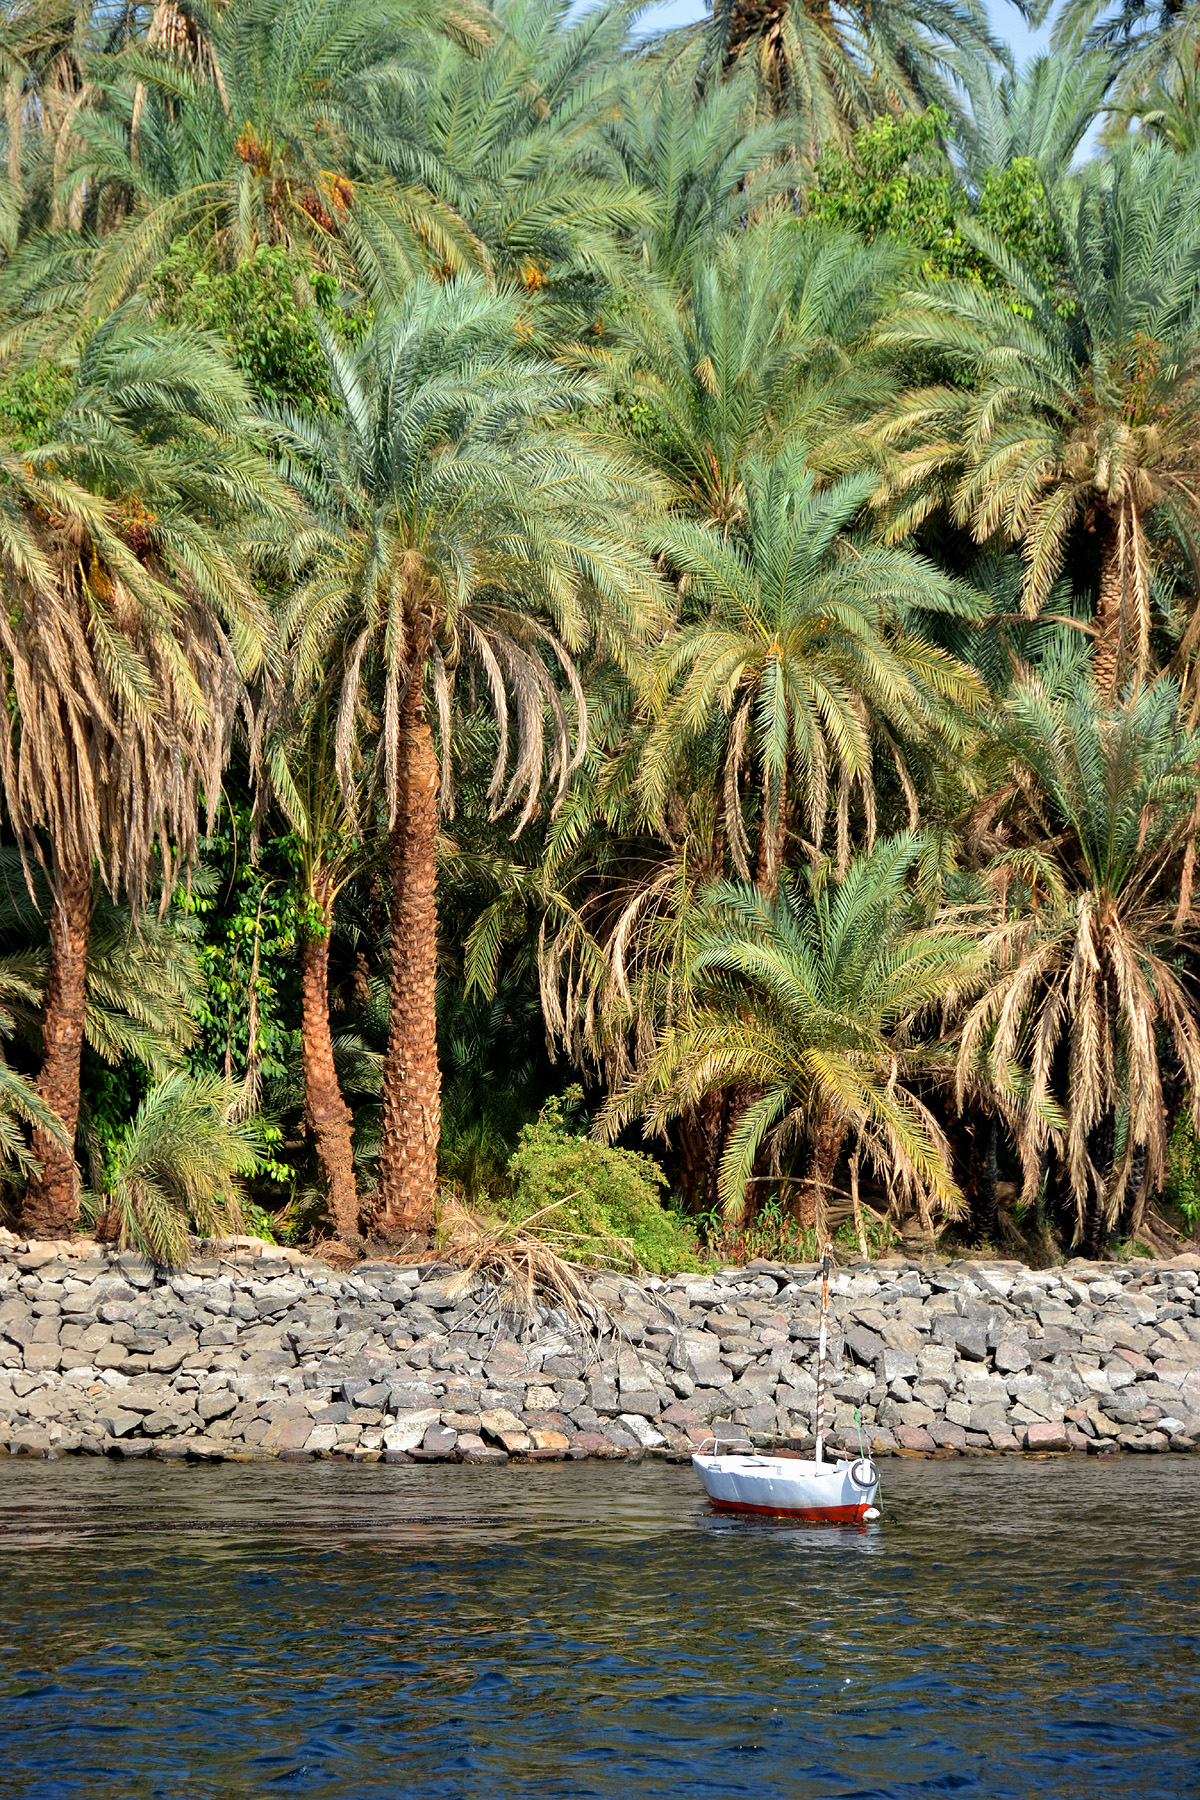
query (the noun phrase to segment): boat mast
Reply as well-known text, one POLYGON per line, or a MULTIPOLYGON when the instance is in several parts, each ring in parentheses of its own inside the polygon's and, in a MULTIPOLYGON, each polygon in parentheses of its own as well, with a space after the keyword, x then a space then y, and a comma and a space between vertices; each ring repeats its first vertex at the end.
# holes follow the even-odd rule
POLYGON ((820 1466, 823 1460, 825 1368, 826 1359, 830 1263, 832 1244, 827 1240, 822 1259, 822 1281, 820 1305, 815 1432, 815 1463, 820 1466))

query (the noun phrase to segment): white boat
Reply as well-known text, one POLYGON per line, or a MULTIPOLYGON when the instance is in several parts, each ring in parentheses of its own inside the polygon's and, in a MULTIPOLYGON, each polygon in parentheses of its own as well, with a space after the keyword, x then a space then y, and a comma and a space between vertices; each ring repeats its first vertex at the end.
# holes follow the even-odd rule
POLYGON ((817 1373, 815 1452, 814 1459, 733 1453, 720 1454, 715 1437, 711 1454, 703 1443, 691 1458, 712 1505, 718 1510, 837 1523, 869 1523, 880 1516, 874 1504, 880 1480, 875 1465, 865 1453, 854 1459, 824 1460, 824 1399, 831 1247, 827 1244, 823 1258, 817 1373))
POLYGON ((711 1503, 717 1510, 839 1523, 869 1523, 880 1516, 874 1504, 879 1484, 878 1472, 869 1457, 831 1462, 744 1454, 707 1454, 700 1450, 691 1457, 711 1503))

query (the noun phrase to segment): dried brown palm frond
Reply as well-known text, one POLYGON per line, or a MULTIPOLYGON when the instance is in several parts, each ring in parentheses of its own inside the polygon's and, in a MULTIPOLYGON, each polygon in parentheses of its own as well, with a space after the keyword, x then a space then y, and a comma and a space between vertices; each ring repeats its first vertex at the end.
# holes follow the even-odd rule
MULTIPOLYGON (((583 1240, 553 1223, 550 1217, 564 1202, 544 1208, 515 1223, 474 1214, 452 1197, 441 1203, 437 1231, 438 1253, 454 1270, 443 1283, 448 1297, 464 1299, 482 1282, 486 1291, 481 1311, 495 1304, 499 1312, 526 1323, 537 1319, 539 1302, 560 1308, 572 1330, 586 1340, 610 1323, 603 1308, 592 1299, 579 1266, 569 1256, 583 1240), (538 1233, 529 1228, 540 1220, 538 1233)), ((628 1250, 621 1240, 614 1240, 614 1250, 628 1250)))
POLYGON ((996 824, 1007 845, 989 861, 982 878, 992 897, 992 924, 983 937, 989 970, 980 996, 965 1010, 959 1038, 959 1101, 970 1082, 985 1078, 1013 1134, 1023 1164, 1025 1200, 1034 1198, 1052 1157, 1060 1166, 1076 1212, 1076 1234, 1094 1254, 1115 1229, 1137 1233, 1166 1172, 1169 1126, 1162 1062, 1168 1054, 1180 1071, 1192 1119, 1200 1119, 1200 1024, 1185 952, 1192 925, 1181 913, 1177 872, 1194 813, 1200 738, 1179 723, 1179 688, 1163 679, 1119 707, 1105 704, 1087 683, 1056 693, 1032 677, 1016 686, 1002 728, 1021 767, 996 824))
POLYGON ((271 623, 246 570, 241 527, 258 528, 287 507, 282 491, 249 441, 251 425, 247 393, 204 338, 152 336, 114 324, 95 333, 81 361, 53 441, 29 450, 0 445, 0 564, 8 602, 0 612, 0 774, 9 821, 24 851, 40 857, 42 833, 49 840, 52 888, 66 871, 99 871, 136 911, 157 875, 168 898, 177 868, 195 857, 202 798, 215 802, 235 717, 246 704, 244 678, 263 666, 271 623))

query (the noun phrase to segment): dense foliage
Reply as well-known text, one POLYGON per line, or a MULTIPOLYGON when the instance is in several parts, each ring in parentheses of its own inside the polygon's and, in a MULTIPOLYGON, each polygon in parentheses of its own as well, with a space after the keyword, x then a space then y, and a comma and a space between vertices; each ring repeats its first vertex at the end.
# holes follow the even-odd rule
POLYGON ((1200 97, 1190 13, 1060 7, 1052 54, 1017 72, 976 5, 731 6, 657 39, 623 5, 501 0, 465 10, 349 0, 60 8, 5 9, 0 230, 0 1149, 6 1214, 31 1235, 91 1226, 177 1259, 190 1228, 429 1243, 441 1195, 595 1255, 665 1270, 727 1256, 811 1253, 826 1235, 873 1253, 907 1232, 1013 1247, 1158 1245, 1199 1221, 1200 1053, 1194 899, 1200 811, 1200 97))

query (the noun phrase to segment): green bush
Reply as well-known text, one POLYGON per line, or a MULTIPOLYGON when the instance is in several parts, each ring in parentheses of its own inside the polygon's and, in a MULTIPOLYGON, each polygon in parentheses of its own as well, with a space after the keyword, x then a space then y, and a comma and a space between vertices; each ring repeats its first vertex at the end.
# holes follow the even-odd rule
POLYGON ((1188 1114, 1185 1110, 1180 1113, 1172 1133, 1168 1154, 1168 1169, 1164 1190, 1166 1198, 1178 1208, 1189 1232, 1194 1235, 1200 1222, 1200 1145, 1188 1114))
POLYGON ((524 1127, 508 1168, 512 1194, 495 1197, 496 1210, 512 1223, 530 1222, 531 1233, 543 1236, 571 1260, 635 1265, 657 1274, 702 1267, 695 1235, 660 1199, 667 1180, 656 1162, 648 1156, 602 1144, 579 1130, 583 1091, 575 1087, 548 1101, 536 1121, 524 1127))

